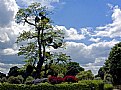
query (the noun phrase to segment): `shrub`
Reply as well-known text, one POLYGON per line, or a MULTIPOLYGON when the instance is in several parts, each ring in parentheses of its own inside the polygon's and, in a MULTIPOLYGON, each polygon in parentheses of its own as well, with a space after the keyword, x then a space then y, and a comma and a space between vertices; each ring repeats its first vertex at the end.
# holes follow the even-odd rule
POLYGON ((24 80, 25 79, 21 76, 23 75, 17 75, 19 76, 15 77, 21 81, 22 84, 24 80))
POLYGON ((18 72, 19 68, 16 66, 12 66, 14 67, 11 67, 9 72, 8 75, 9 76, 18 76, 19 74, 19 70, 18 72))
POLYGON ((57 82, 58 84, 63 82, 64 81, 63 78, 59 77, 57 77, 57 82))
POLYGON ((111 84, 105 84, 104 86, 104 90, 113 90, 113 85, 111 84))
POLYGON ((63 78, 59 77, 52 76, 48 78, 48 79, 51 84, 59 84, 63 82, 63 78))
POLYGON ((18 76, 18 77, 11 76, 8 78, 8 82, 12 84, 21 84, 23 82, 22 79, 23 81, 22 77, 18 76))
POLYGON ((43 83, 36 85, 32 85, 18 84, 12 84, 6 83, 0 84, 0 90, 92 90, 91 87, 93 85, 95 89, 93 90, 105 90, 102 88, 104 84, 103 81, 99 80, 87 80, 83 81, 79 81, 79 83, 70 83, 72 84, 64 83, 54 85, 47 83, 43 83))
POLYGON ((101 77, 95 77, 94 80, 102 80, 101 77))
POLYGON ((110 84, 112 83, 112 76, 110 74, 106 74, 104 77, 104 79, 105 83, 110 84))
POLYGON ((0 78, 6 77, 6 74, 5 74, 1 72, 0 73, 0 78))
POLYGON ((58 73, 58 77, 62 77, 63 79, 64 75, 65 74, 60 73, 59 75, 58 73))
POLYGON ((1 82, 0 80, 1 83, 7 82, 7 78, 5 77, 1 78, 1 82))
POLYGON ((26 79, 25 84, 32 84, 32 81, 35 79, 31 76, 28 76, 26 79))
POLYGON ((77 82, 78 81, 76 77, 74 76, 65 76, 64 79, 65 82, 77 82))
POLYGON ((88 90, 92 89, 91 90, 95 89, 93 90, 104 90, 104 82, 101 80, 81 80, 83 81, 79 81, 78 83, 82 83, 90 86, 88 87, 91 88, 88 90))
POLYGON ((94 76, 92 72, 90 71, 92 70, 87 70, 89 71, 83 71, 77 74, 76 76, 78 79, 79 80, 93 80, 94 78, 94 76))

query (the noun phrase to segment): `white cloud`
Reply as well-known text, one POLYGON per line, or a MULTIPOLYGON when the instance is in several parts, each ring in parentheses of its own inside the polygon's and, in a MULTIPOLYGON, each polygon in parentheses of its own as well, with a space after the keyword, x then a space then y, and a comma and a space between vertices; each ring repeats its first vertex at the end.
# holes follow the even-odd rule
POLYGON ((90 41, 95 42, 99 42, 100 40, 100 38, 90 38, 90 41))
POLYGON ((80 28, 81 32, 81 34, 82 34, 86 36, 93 36, 91 35, 95 33, 94 32, 93 28, 89 27, 85 27, 87 28, 80 28))
POLYGON ((50 5, 53 3, 59 3, 59 0, 16 0, 18 4, 21 4, 18 6, 26 6, 31 4, 32 3, 36 2, 40 2, 42 6, 45 6, 49 8, 47 9, 54 9, 54 6, 50 5))
POLYGON ((114 6, 116 7, 113 7, 112 21, 113 22, 104 26, 98 27, 97 28, 96 35, 94 36, 108 37, 113 38, 117 37, 121 37, 121 10, 118 6, 114 6))
POLYGON ((106 59, 107 58, 101 57, 100 58, 96 58, 94 63, 89 63, 82 66, 86 69, 84 70, 91 70, 95 75, 99 72, 97 72, 99 69, 104 63, 106 59))
POLYGON ((16 13, 18 9, 17 5, 15 1, 16 0, 0 0, 0 27, 7 27, 5 26, 10 25, 12 20, 13 20, 16 13))
POLYGON ((18 52, 18 50, 15 50, 11 48, 7 48, 3 50, 3 54, 6 55, 11 55, 19 53, 18 52))
POLYGON ((65 26, 56 26, 56 28, 60 29, 61 31, 62 29, 65 34, 65 40, 80 40, 85 38, 85 36, 77 31, 77 30, 73 28, 68 29, 67 30, 65 26))
POLYGON ((94 55, 92 56, 96 58, 101 57, 107 57, 109 53, 111 47, 112 47, 117 43, 120 41, 113 40, 111 41, 107 41, 106 43, 106 41, 95 43, 92 44, 87 47, 91 50, 90 51, 91 55, 94 55))
POLYGON ((21 67, 24 65, 22 64, 10 64, 0 63, 0 72, 2 72, 6 74, 8 73, 10 68, 14 66, 21 67))
POLYGON ((5 42, 10 40, 7 34, 8 33, 2 33, 4 34, 0 33, 0 42, 5 42))
POLYGON ((112 47, 117 43, 119 42, 115 40, 111 40, 113 41, 105 42, 106 41, 90 44, 91 45, 86 45, 83 43, 70 42, 66 42, 66 46, 65 48, 67 49, 63 49, 55 50, 57 52, 63 52, 70 56, 71 56, 72 61, 76 61, 76 62, 80 63, 80 65, 84 67, 86 70, 89 69, 94 70, 92 71, 96 74, 98 69, 104 64, 104 62, 108 56, 111 49, 111 47, 112 47))

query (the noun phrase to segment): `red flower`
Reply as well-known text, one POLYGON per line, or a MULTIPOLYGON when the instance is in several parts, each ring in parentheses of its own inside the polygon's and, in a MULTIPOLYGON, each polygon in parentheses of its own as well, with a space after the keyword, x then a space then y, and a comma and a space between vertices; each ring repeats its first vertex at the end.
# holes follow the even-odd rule
POLYGON ((64 79, 65 82, 77 82, 79 80, 74 76, 65 76, 64 79))
POLYGON ((63 78, 59 77, 52 76, 48 78, 49 82, 52 84, 58 84, 63 82, 63 78))

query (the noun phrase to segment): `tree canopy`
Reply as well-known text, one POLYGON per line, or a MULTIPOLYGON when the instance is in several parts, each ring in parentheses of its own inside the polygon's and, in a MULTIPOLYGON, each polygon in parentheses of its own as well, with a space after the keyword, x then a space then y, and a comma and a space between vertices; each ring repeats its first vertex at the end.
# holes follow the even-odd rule
POLYGON ((109 76, 112 78, 112 82, 114 85, 118 85, 121 84, 121 42, 116 44, 115 45, 112 49, 111 47, 111 50, 109 54, 109 56, 104 65, 104 66, 99 69, 98 74, 101 78, 102 77, 103 80, 104 78, 107 74, 112 76, 109 76))
POLYGON ((121 42, 117 44, 111 49, 108 59, 109 61, 109 72, 112 76, 113 80, 113 84, 121 84, 121 42))
POLYGON ((53 49, 57 49, 63 46, 64 40, 63 42, 64 36, 64 35, 63 31, 58 29, 53 26, 50 19, 48 15, 49 15, 50 12, 48 11, 46 7, 42 7, 40 3, 32 3, 31 5, 26 8, 19 9, 19 10, 16 15, 16 21, 17 23, 21 23, 25 24, 27 23, 31 29, 28 31, 24 30, 17 39, 17 43, 19 43, 24 41, 28 42, 24 45, 23 45, 20 47, 18 55, 24 55, 27 63, 31 65, 35 68, 36 72, 36 77, 40 76, 40 73, 42 70, 43 65, 45 65, 45 68, 48 69, 53 62, 54 64, 54 61, 52 60, 54 60, 58 61, 55 63, 59 63, 60 61, 65 62, 70 59, 69 58, 66 54, 61 53, 55 56, 55 53, 51 53, 49 49, 47 52, 47 48, 48 50, 51 46, 53 49))

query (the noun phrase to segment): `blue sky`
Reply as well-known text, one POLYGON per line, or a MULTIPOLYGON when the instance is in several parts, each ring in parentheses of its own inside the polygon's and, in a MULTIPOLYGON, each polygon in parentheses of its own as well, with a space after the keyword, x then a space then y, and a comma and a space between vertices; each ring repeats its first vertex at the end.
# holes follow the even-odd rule
POLYGON ((107 24, 108 23, 112 22, 111 17, 112 12, 111 11, 109 6, 107 5, 109 4, 121 6, 120 0, 77 0, 79 1, 75 0, 60 0, 62 4, 61 7, 58 7, 59 5, 55 7, 55 12, 52 16, 55 23, 59 25, 63 25, 67 27, 67 28, 74 27, 78 29, 82 27, 94 27, 94 28, 98 26, 107 24))
POLYGON ((31 28, 26 24, 25 26, 16 24, 15 21, 15 14, 17 13, 18 9, 26 6, 33 2, 41 2, 42 5, 48 7, 48 9, 53 11, 53 14, 51 15, 50 16, 54 23, 55 27, 59 28, 65 32, 65 37, 66 49, 52 50, 58 52, 62 51, 64 53, 71 56, 72 60, 77 62, 86 69, 86 70, 91 69, 94 74, 97 74, 98 69, 102 66, 107 58, 112 47, 117 43, 121 41, 121 4, 121 0, 15 0, 1 0, 0 13, 0 65, 0 71, 6 73, 8 72, 9 68, 16 65, 21 67, 23 64, 23 58, 17 56, 17 53, 20 46, 16 44, 15 43, 17 36, 19 36, 19 32, 21 32, 24 30, 28 30, 31 28))

